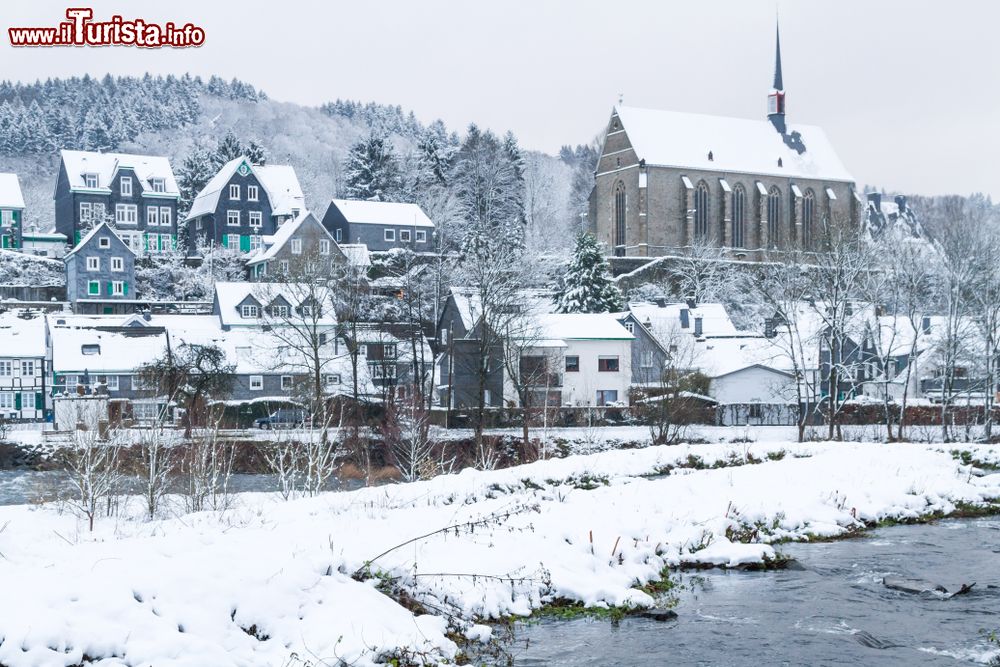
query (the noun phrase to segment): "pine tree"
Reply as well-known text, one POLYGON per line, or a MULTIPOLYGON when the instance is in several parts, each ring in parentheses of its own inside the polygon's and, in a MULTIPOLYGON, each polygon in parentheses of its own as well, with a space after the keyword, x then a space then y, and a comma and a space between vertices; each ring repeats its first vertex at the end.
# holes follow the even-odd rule
POLYGON ((606 260, 595 238, 587 233, 583 233, 577 239, 573 257, 557 289, 556 307, 559 313, 596 313, 620 311, 623 307, 622 295, 610 277, 606 260))
POLYGON ((403 189, 402 177, 399 162, 390 140, 382 133, 373 131, 369 136, 352 146, 345 163, 345 196, 349 198, 376 201, 394 201, 398 199, 403 189))
POLYGON ((194 199, 216 172, 218 168, 215 161, 215 156, 207 150, 201 148, 197 148, 185 158, 177 171, 177 179, 181 197, 179 215, 184 216, 188 212, 194 199))

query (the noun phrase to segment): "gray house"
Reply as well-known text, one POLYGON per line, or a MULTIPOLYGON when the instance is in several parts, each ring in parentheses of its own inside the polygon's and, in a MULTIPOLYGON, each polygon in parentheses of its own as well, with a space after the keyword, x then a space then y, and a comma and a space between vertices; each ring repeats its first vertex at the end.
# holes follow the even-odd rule
POLYGON ((137 254, 161 252, 176 246, 177 230, 177 209, 180 193, 169 162, 165 157, 63 150, 54 196, 55 204, 56 232, 63 234, 71 245, 77 245, 90 228, 99 223, 114 220, 120 238, 137 254))
POLYGON ((0 248, 18 249, 22 247, 23 214, 25 206, 17 175, 12 173, 0 173, 0 248))
POLYGON ((435 228, 434 224, 417 204, 333 199, 323 218, 323 225, 339 243, 365 244, 371 251, 386 251, 398 248, 408 248, 416 252, 430 252, 434 250, 433 236, 435 228))
POLYGON ((116 314, 132 312, 136 303, 135 284, 135 253, 107 223, 102 222, 92 229, 63 259, 66 271, 67 299, 72 305, 75 312, 90 314, 116 314))
POLYGON ((282 224, 274 235, 262 237, 263 244, 247 261, 248 273, 251 279, 260 281, 291 276, 302 277, 307 275, 328 276, 337 263, 346 263, 347 259, 325 227, 310 212, 303 212, 295 219, 282 224))
POLYGON ((286 165, 254 165, 244 156, 227 162, 205 186, 195 199, 185 221, 188 231, 189 252, 195 251, 199 238, 205 242, 246 252, 256 251, 263 246, 263 237, 275 234, 283 222, 296 217, 305 210, 303 194, 293 167, 286 165))

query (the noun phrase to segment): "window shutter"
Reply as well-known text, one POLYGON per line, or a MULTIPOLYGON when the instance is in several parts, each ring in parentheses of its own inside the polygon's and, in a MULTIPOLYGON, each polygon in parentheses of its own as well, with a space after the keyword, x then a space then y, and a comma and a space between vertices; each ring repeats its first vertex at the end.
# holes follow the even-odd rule
POLYGON ((246 235, 240 235, 240 252, 248 252, 250 249, 250 237, 246 235))
POLYGON ((22 406, 22 395, 19 391, 14 394, 15 402, 15 410, 21 410, 22 406))
POLYGON ((35 409, 40 410, 44 409, 43 396, 42 392, 35 392, 35 409))
POLYGON ((129 287, 127 282, 123 282, 123 293, 124 295, 128 295, 129 289, 129 287))
POLYGON ((222 245, 224 248, 228 248, 228 234, 223 234, 222 237, 222 245))
POLYGON ((107 295, 110 295, 109 296, 113 294, 113 286, 112 282, 107 282, 107 295))

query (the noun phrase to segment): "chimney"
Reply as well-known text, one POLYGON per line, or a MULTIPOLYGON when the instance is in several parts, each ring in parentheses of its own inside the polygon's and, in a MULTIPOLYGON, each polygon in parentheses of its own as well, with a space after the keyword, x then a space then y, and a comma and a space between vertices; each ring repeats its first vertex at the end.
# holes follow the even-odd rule
POLYGON ((867 194, 868 202, 873 205, 876 210, 881 210, 881 194, 877 192, 871 192, 867 194))
POLYGON ((689 328, 689 309, 685 308, 680 309, 680 318, 681 328, 685 329, 689 328))
POLYGON ((694 336, 698 337, 702 336, 703 330, 703 318, 700 316, 696 316, 694 319, 694 336))
POLYGON ((660 297, 661 298, 656 298, 654 301, 655 305, 660 308, 664 308, 666 305, 666 301, 664 298, 660 297))
POLYGON ((900 215, 906 213, 907 209, 907 197, 904 195, 896 195, 894 199, 898 207, 900 215))
POLYGON ((686 299, 686 303, 689 309, 695 309, 697 304, 696 299, 693 297, 687 297, 686 299))

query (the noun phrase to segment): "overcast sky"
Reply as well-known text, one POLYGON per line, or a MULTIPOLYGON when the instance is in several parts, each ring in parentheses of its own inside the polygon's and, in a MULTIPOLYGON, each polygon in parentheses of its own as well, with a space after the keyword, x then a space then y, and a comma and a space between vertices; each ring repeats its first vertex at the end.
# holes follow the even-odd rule
MULTIPOLYGON (((241 78, 265 90, 273 99, 315 105, 338 97, 403 105, 425 121, 440 118, 459 131, 471 121, 498 130, 512 129, 524 147, 554 152, 560 145, 587 142, 600 130, 620 93, 629 105, 762 119, 773 66, 775 3, 771 0, 604 1, 578 0, 388 0, 368 1, 242 0, 236 3, 204 0, 94 1, 95 19, 117 14, 159 21, 192 22, 206 29, 206 45, 196 49, 78 48, 12 49, 4 34, 0 48, 4 77, 28 81, 53 76, 192 72, 241 78)), ((858 184, 925 194, 986 192, 1000 198, 1000 50, 994 41, 1000 3, 970 0, 870 0, 786 1, 779 3, 788 121, 822 125, 858 184)), ((4 0, 4 26, 53 25, 63 18, 67 2, 4 0)))

